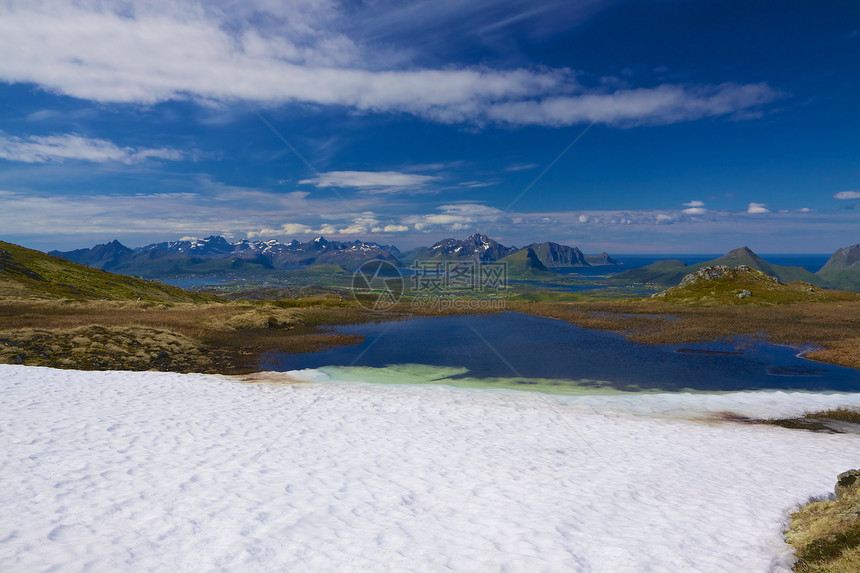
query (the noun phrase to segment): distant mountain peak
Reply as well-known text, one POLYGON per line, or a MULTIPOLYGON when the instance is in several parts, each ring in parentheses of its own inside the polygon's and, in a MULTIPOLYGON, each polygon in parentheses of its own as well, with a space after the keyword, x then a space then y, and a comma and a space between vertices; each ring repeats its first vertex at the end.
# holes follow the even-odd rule
POLYGON ((732 256, 744 254, 749 255, 756 255, 747 245, 742 247, 738 248, 728 252, 725 256, 732 256))
POLYGON ((854 290, 860 293, 860 244, 856 244, 848 247, 841 248, 834 253, 828 261, 816 274, 826 280, 832 285, 838 288, 854 290))
POLYGON ((516 251, 516 248, 505 246, 483 234, 476 233, 463 240, 451 238, 444 239, 425 249, 419 249, 427 258, 440 258, 444 260, 466 260, 495 261, 516 251))

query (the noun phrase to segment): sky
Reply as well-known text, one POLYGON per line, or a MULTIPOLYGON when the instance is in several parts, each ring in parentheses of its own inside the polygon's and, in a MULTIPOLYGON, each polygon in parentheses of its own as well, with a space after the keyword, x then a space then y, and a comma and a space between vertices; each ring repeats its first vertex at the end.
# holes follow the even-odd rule
POLYGON ((551 240, 594 253, 720 253, 745 245, 760 253, 828 253, 860 241, 860 5, 854 0, 817 1, 699 0, 373 0, 341 2, 334 0, 155 0, 145 3, 120 0, 2 0, 0 8, 0 239, 43 250, 80 248, 117 239, 131 247, 180 238, 222 235, 230 239, 366 240, 408 248, 480 232, 513 246, 551 240))

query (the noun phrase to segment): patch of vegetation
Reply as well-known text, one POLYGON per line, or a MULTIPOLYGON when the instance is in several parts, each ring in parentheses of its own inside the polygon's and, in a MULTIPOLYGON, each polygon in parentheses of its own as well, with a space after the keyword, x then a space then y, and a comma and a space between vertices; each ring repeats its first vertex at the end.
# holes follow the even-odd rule
POLYGON ((761 423, 782 427, 788 429, 795 429, 828 433, 843 433, 842 431, 832 428, 824 422, 804 417, 798 418, 790 418, 770 419, 762 421, 761 423))
POLYGON ((796 549, 797 561, 793 570, 799 573, 854 573, 860 569, 860 497, 853 495, 837 500, 812 502, 793 514, 789 530, 785 532, 787 542, 796 549))
POLYGON ((169 331, 140 327, 116 327, 88 326, 69 330, 24 329, 0 334, 0 363, 23 364, 36 364, 58 368, 71 368, 81 370, 165 370, 181 372, 198 372, 215 370, 217 366, 214 354, 192 339, 169 331))
POLYGON ((860 410, 850 408, 840 407, 839 408, 812 412, 806 412, 803 416, 794 418, 788 418, 770 419, 762 421, 762 423, 778 426, 791 429, 798 429, 827 432, 832 433, 843 433, 838 423, 848 423, 860 425, 860 410))
POLYGON ((806 414, 806 418, 834 420, 858 424, 860 424, 860 410, 842 407, 839 408, 826 410, 806 414))

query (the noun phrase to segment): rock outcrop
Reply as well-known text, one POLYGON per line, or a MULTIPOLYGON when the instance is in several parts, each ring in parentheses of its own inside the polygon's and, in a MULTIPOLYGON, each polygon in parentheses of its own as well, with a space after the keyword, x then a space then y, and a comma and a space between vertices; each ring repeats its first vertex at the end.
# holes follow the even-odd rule
POLYGON ((743 265, 734 268, 724 265, 715 265, 702 268, 693 273, 686 275, 678 286, 682 287, 698 283, 702 281, 710 281, 718 279, 726 278, 730 279, 737 278, 740 273, 754 273, 762 278, 765 278, 778 284, 780 283, 779 279, 775 276, 768 275, 762 272, 753 270, 749 266, 743 265))
POLYGON ((838 500, 848 496, 854 496, 860 493, 860 470, 857 469, 853 469, 842 473, 837 476, 837 483, 835 487, 835 494, 838 500))

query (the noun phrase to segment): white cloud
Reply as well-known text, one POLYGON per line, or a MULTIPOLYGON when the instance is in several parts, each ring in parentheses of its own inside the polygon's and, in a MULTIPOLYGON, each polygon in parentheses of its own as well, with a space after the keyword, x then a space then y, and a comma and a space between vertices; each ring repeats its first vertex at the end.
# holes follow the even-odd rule
POLYGON ((405 225, 386 225, 383 229, 384 232, 405 232, 409 230, 409 227, 405 225))
POLYGON ((834 198, 841 200, 847 200, 860 199, 860 191, 844 191, 835 193, 834 198))
POLYGON ((750 202, 748 206, 747 211, 748 214, 759 214, 768 213, 771 211, 766 208, 766 204, 750 202))
POLYGON ((705 215, 708 211, 704 207, 705 203, 699 200, 693 200, 683 205, 689 208, 682 210, 682 213, 689 215, 705 215))
POLYGON ((47 90, 93 101, 149 104, 174 99, 194 99, 206 102, 246 101, 279 104, 294 102, 343 107, 364 112, 409 113, 432 121, 561 126, 590 122, 615 125, 662 124, 721 115, 753 114, 782 95, 765 84, 700 86, 666 85, 638 89, 602 88, 587 89, 578 84, 573 71, 566 69, 493 69, 486 67, 386 68, 368 60, 359 43, 337 31, 338 5, 329 1, 199 3, 194 1, 137 3, 114 0, 63 2, 56 0, 8 1, 0 10, 0 81, 33 83, 47 90))
POLYGON ((783 95, 764 83, 743 85, 731 83, 725 83, 715 86, 688 86, 664 84, 653 88, 624 89, 609 93, 589 93, 570 96, 552 97, 536 100, 495 103, 490 104, 486 114, 489 119, 514 125, 533 125, 562 126, 580 123, 602 123, 621 126, 630 126, 646 124, 664 124, 723 115, 731 115, 758 108, 779 98, 783 95))
POLYGON ((320 174, 315 178, 300 180, 299 184, 312 184, 319 188, 330 187, 351 187, 358 188, 366 192, 377 193, 389 193, 407 189, 413 190, 440 179, 440 177, 390 171, 371 172, 367 171, 332 171, 320 174))
POLYGON ((31 163, 60 162, 66 160, 77 160, 95 162, 119 162, 127 164, 139 163, 151 158, 170 160, 182 160, 185 154, 177 150, 165 148, 146 148, 120 147, 108 140, 84 137, 74 133, 70 134, 43 136, 29 136, 24 138, 8 135, 0 130, 0 158, 12 161, 31 163))

